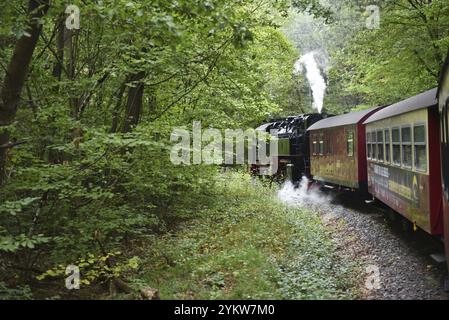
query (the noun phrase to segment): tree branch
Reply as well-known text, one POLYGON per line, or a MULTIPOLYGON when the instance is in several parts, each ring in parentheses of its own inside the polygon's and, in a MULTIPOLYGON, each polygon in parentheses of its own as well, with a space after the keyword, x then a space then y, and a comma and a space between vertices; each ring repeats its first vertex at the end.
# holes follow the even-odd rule
POLYGON ((28 140, 23 140, 21 141, 8 143, 6 144, 0 145, 0 149, 9 149, 26 143, 30 141, 28 140))

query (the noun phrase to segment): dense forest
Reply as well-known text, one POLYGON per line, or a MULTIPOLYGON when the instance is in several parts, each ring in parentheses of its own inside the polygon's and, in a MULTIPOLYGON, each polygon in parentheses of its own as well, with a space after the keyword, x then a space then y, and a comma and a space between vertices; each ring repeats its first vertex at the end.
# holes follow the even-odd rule
POLYGON ((449 46, 449 0, 393 0, 377 1, 380 8, 380 28, 365 28, 365 7, 373 1, 235 0, 121 0, 69 1, 80 9, 78 29, 65 0, 18 0, 0 2, 0 298, 92 298, 116 296, 132 297, 133 291, 148 287, 157 288, 163 298, 351 298, 358 294, 350 290, 357 280, 349 274, 356 266, 333 253, 335 249, 325 235, 327 231, 311 213, 301 212, 299 224, 272 199, 272 186, 261 184, 258 191, 253 190, 243 167, 225 175, 221 166, 176 166, 170 162, 171 134, 174 128, 191 129, 194 121, 219 130, 256 127, 271 118, 312 111, 311 96, 306 75, 293 73, 295 62, 309 51, 318 50, 324 58, 320 68, 327 85, 324 107, 327 112, 337 113, 391 103, 436 86, 440 68, 449 46), (68 291, 64 285, 67 265, 79 265, 83 274, 80 291, 68 291), (321 252, 320 259, 305 259, 311 249, 321 252), (296 265, 291 262, 301 251, 304 255, 296 265), (301 245, 292 239, 299 236, 305 241, 301 245), (295 278, 304 280, 299 288, 295 278))

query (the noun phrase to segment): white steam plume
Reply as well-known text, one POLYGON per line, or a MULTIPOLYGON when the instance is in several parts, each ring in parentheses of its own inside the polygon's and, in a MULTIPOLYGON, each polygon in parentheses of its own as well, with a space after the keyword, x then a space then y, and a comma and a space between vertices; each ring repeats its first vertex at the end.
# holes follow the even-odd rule
POLYGON ((284 185, 278 192, 278 198, 281 202, 293 207, 305 207, 309 208, 317 206, 319 207, 325 204, 329 204, 331 200, 331 197, 324 194, 315 186, 310 187, 310 181, 305 177, 303 177, 298 188, 296 188, 291 182, 287 181, 284 185))
POLYGON ((315 52, 313 51, 308 53, 303 56, 295 63, 294 70, 296 74, 303 73, 305 70, 305 74, 308 81, 313 94, 313 108, 317 110, 320 114, 322 112, 324 101, 324 97, 327 86, 325 81, 318 66, 317 62, 315 58, 315 52))

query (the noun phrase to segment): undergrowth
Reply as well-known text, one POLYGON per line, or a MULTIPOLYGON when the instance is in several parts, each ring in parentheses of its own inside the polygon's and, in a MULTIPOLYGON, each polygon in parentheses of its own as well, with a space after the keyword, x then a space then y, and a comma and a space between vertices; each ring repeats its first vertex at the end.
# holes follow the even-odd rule
POLYGON ((216 196, 214 204, 195 214, 195 218, 185 224, 176 232, 152 239, 143 250, 144 260, 139 272, 134 275, 134 284, 154 287, 160 291, 162 299, 351 299, 357 296, 355 274, 357 269, 355 264, 342 258, 337 251, 337 246, 332 242, 329 234, 330 230, 324 225, 317 214, 305 210, 288 208, 277 201, 275 189, 253 181, 247 175, 225 174, 220 180, 217 186, 220 191, 216 196))

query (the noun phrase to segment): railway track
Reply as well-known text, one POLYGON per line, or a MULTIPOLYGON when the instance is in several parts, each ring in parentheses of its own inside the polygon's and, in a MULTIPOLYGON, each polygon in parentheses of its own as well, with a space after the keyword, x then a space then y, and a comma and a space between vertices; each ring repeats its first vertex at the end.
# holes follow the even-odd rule
POLYGON ((369 290, 365 284, 370 274, 362 275, 360 283, 361 299, 374 300, 449 300, 449 294, 444 292, 444 282, 446 274, 446 264, 442 262, 438 263, 431 258, 432 254, 444 254, 444 245, 442 241, 419 229, 415 231, 412 224, 377 200, 371 204, 365 204, 366 197, 347 191, 337 191, 327 188, 309 187, 308 181, 304 180, 296 189, 289 183, 284 184, 278 194, 280 201, 291 206, 302 208, 316 212, 320 215, 323 221, 331 230, 331 237, 340 249, 339 253, 344 259, 357 262, 362 273, 369 268, 373 267, 379 271, 380 285, 378 289, 369 290))
POLYGON ((380 288, 376 290, 370 290, 363 288, 363 299, 411 300, 449 300, 449 294, 444 292, 444 281, 446 274, 446 266, 444 262, 438 263, 431 258, 431 254, 444 254, 444 244, 438 239, 419 229, 414 231, 412 225, 401 216, 380 203, 366 204, 362 197, 357 197, 352 193, 345 192, 341 193, 328 192, 327 200, 311 207, 321 214, 326 224, 335 226, 334 240, 340 244, 342 249, 354 259, 360 260, 365 267, 374 266, 379 269, 380 283, 380 288))

